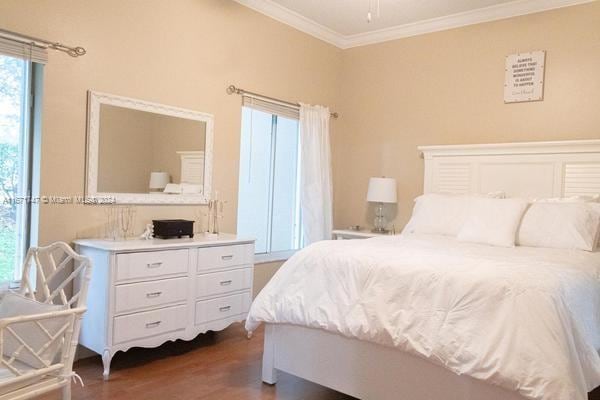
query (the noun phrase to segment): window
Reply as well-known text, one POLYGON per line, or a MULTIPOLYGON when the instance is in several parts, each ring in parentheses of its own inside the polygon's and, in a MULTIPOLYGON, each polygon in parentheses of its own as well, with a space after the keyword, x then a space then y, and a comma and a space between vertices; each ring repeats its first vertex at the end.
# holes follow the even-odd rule
POLYGON ((42 66, 25 59, 0 54, 0 282, 20 280, 21 268, 26 251, 30 244, 32 220, 31 203, 28 199, 32 191, 32 174, 33 133, 35 129, 33 122, 33 92, 35 71, 42 66))
POLYGON ((299 192, 299 140, 297 111, 273 107, 263 102, 245 100, 242 109, 242 122, 237 231, 239 235, 256 238, 255 249, 257 254, 283 254, 301 248, 301 234, 299 192))

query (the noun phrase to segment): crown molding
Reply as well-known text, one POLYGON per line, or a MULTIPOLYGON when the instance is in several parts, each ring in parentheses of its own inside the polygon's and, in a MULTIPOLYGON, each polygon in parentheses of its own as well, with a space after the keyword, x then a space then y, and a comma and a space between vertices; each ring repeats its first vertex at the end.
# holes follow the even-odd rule
POLYGON ((298 13, 280 5, 270 0, 233 0, 236 2, 278 21, 333 45, 339 48, 343 48, 345 39, 343 35, 308 18, 298 13))
POLYGON ((379 30, 351 35, 343 35, 314 21, 276 3, 271 0, 233 0, 238 3, 272 18, 342 49, 362 46, 439 31, 535 13, 592 2, 597 0, 519 0, 441 17, 396 26, 379 30))
POLYGON ((597 0, 518 0, 510 2, 441 17, 416 22, 359 34, 344 36, 343 48, 356 47, 435 32, 514 17, 555 9, 592 2, 597 0))

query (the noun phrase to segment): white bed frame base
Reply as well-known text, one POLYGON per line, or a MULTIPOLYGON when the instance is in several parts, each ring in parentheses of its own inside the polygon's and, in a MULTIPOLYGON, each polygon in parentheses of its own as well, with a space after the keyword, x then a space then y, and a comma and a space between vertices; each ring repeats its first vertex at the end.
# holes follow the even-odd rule
POLYGON ((275 384, 277 380, 277 371, 282 371, 361 399, 388 400, 414 400, 418 399, 439 400, 525 400, 517 394, 466 376, 460 376, 416 356, 379 345, 346 337, 320 330, 297 326, 267 324, 265 334, 265 348, 263 356, 263 381, 270 384, 275 384))
MULTIPOLYGON (((322 330, 282 324, 266 324, 265 332, 262 377, 264 382, 275 385, 278 371, 282 371, 364 400, 526 400, 517 393, 465 376, 456 375, 443 367, 416 356, 379 345, 342 336, 322 330)), ((424 192, 484 193, 503 190, 510 197, 550 197, 598 194, 600 190, 600 140, 445 146, 423 146, 418 149, 423 152, 425 163, 424 192)))

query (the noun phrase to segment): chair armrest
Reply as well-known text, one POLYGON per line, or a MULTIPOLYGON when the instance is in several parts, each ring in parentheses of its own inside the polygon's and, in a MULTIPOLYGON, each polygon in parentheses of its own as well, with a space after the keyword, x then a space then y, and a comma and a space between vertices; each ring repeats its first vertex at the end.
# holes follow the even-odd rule
POLYGON ((0 319, 0 329, 4 329, 6 326, 17 323, 36 321, 49 319, 56 318, 60 318, 68 316, 74 316, 79 314, 83 314, 87 308, 85 307, 80 307, 71 309, 35 314, 5 318, 0 319))

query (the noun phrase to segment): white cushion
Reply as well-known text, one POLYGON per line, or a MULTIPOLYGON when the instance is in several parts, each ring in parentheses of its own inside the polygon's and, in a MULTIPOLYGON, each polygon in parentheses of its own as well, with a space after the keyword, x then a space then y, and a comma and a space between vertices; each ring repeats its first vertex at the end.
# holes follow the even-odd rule
MULTIPOLYGON (((53 312, 65 309, 65 306, 40 303, 34 300, 13 292, 9 292, 4 295, 0 301, 0 319, 14 317, 53 312)), ((21 339, 37 353, 48 342, 48 338, 36 324, 34 321, 9 325, 21 339)), ((15 339, 15 337, 6 331, 4 333, 4 347, 3 352, 6 357, 11 357, 18 348, 22 346, 20 342, 15 339)), ((47 319, 40 321, 46 330, 52 335, 56 334, 67 321, 67 316, 64 317, 47 319)), ((23 347, 20 351, 16 359, 34 368, 43 368, 46 366, 27 350, 23 347)), ((40 356, 46 362, 52 363, 57 354, 60 349, 61 341, 59 339, 41 353, 40 356)))
POLYGON ((517 243, 522 246, 574 249, 589 251, 595 250, 600 228, 600 205, 580 202, 539 202, 531 205, 525 214, 518 232, 517 243))
POLYGON ((466 220, 462 228, 458 234, 458 241, 480 243, 494 246, 509 247, 514 247, 516 239, 516 234, 523 215, 528 205, 527 201, 520 199, 505 199, 477 198, 470 201, 470 206, 466 220))
MULTIPOLYGON (((0 395, 3 395, 33 384, 39 381, 43 378, 43 375, 34 375, 27 379, 14 379, 18 377, 16 374, 6 367, 0 365, 0 395)), ((15 360, 11 366, 15 367, 24 374, 30 373, 36 370, 28 365, 15 360)))
POLYGON ((473 199, 489 197, 494 198, 504 198, 504 192, 493 192, 486 195, 433 194, 426 194, 416 198, 412 216, 402 233, 412 233, 435 234, 452 236, 456 236, 462 227, 468 214, 469 206, 469 202, 473 199))

